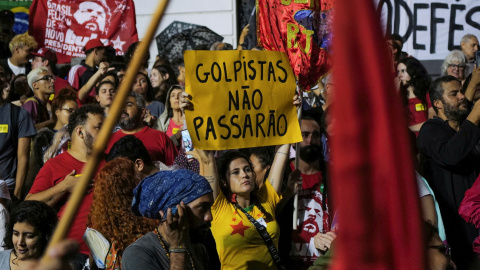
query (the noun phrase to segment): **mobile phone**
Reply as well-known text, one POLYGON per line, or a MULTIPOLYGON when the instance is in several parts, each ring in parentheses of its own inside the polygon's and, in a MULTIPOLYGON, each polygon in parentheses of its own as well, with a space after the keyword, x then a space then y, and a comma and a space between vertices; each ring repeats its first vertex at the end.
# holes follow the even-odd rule
POLYGON ((480 51, 476 51, 475 54, 475 62, 476 68, 480 67, 480 51))
MULTIPOLYGON (((192 141, 189 133, 187 129, 184 130, 180 132, 182 132, 182 141, 185 152, 188 152, 193 150, 194 149, 192 141)), ((187 159, 191 159, 194 157, 192 156, 187 154, 187 159)))

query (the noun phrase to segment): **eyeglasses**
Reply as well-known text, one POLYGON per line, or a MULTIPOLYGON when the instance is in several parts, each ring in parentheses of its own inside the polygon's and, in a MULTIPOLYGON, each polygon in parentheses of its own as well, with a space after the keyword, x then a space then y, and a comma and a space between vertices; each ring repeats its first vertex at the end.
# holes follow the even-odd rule
POLYGON ((73 113, 76 109, 72 108, 62 108, 62 110, 64 110, 68 112, 69 114, 73 113))
POLYGON ((460 65, 452 64, 448 64, 448 67, 454 69, 459 68, 457 69, 464 70, 466 66, 467 65, 460 65))
POLYGON ((440 251, 442 253, 448 258, 452 257, 451 256, 451 247, 448 245, 438 245, 436 246, 428 246, 428 248, 436 249, 440 251))
POLYGON ((44 76, 39 79, 35 81, 34 82, 34 83, 39 81, 42 80, 51 81, 51 80, 55 81, 56 79, 56 77, 52 75, 46 75, 44 76))

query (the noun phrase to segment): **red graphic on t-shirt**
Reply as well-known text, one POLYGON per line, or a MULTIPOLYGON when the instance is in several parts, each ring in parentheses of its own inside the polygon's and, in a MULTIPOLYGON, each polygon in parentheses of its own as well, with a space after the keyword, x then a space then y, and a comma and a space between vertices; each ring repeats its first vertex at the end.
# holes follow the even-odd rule
POLYGON ((232 235, 239 233, 243 238, 245 230, 249 229, 251 227, 245 226, 243 225, 243 221, 241 220, 238 224, 234 225, 230 225, 233 229, 233 230, 231 234, 232 235))

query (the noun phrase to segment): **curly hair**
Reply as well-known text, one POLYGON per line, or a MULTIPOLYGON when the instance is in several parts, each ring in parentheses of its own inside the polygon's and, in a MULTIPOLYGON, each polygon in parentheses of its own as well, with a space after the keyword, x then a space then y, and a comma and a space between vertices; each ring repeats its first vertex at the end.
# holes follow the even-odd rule
POLYGON ((54 231, 58 221, 57 215, 54 209, 43 202, 37 201, 23 201, 14 208, 10 215, 10 219, 6 229, 6 234, 4 240, 4 242, 9 249, 14 247, 12 240, 13 232, 13 228, 16 223, 27 223, 35 228, 40 234, 40 242, 42 253, 45 251, 47 244, 51 237, 54 231))
POLYGON ((397 66, 401 63, 406 66, 406 70, 411 79, 407 84, 401 86, 400 92, 402 96, 404 103, 408 103, 408 87, 411 86, 414 88, 413 93, 426 105, 426 95, 431 83, 431 79, 426 70, 424 66, 415 58, 411 57, 407 57, 399 60, 397 66))
POLYGON ((32 36, 27 33, 23 33, 25 34, 20 34, 15 36, 11 41, 9 44, 9 48, 12 54, 14 53, 15 47, 23 48, 25 47, 34 49, 36 48, 38 44, 35 40, 33 36, 32 36))
POLYGON ((93 200, 88 218, 87 226, 96 229, 112 242, 115 241, 120 256, 124 249, 136 240, 139 236, 151 231, 158 225, 157 221, 143 218, 137 216, 130 210, 133 198, 133 190, 138 183, 135 177, 134 163, 126 158, 117 158, 107 163, 98 174, 95 183, 93 200))
POLYGON ((58 119, 55 113, 58 110, 68 101, 74 101, 78 106, 77 97, 77 93, 73 87, 69 86, 68 86, 61 89, 52 101, 51 108, 52 114, 52 118, 56 124, 58 119))

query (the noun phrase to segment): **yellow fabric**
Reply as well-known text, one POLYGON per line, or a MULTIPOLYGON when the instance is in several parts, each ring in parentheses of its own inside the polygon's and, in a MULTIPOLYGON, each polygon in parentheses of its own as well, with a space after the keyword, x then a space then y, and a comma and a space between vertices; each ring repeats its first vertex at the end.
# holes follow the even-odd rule
MULTIPOLYGON (((234 205, 227 200, 221 191, 212 207, 213 219, 211 229, 216 242, 217 251, 221 262, 221 269, 277 269, 263 239, 254 226, 240 210, 236 210, 234 205)), ((278 243, 280 231, 277 221, 275 219, 275 208, 281 197, 275 192, 268 179, 257 194, 257 198, 266 211, 272 216, 273 220, 267 223, 267 230, 274 243, 278 251, 278 243)), ((266 218, 256 205, 252 211, 247 212, 256 219, 266 218)))

